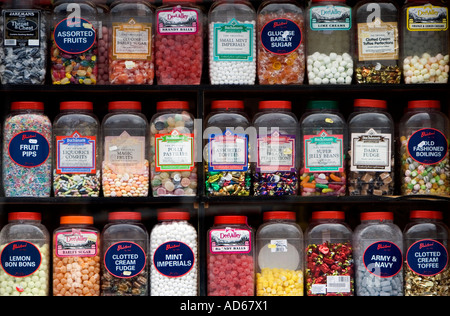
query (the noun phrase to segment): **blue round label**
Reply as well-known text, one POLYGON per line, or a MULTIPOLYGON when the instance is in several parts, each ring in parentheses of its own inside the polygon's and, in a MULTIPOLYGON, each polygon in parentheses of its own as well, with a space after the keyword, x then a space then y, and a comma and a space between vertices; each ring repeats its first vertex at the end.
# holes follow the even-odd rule
POLYGON ((365 250, 363 257, 363 262, 367 270, 372 274, 379 277, 386 278, 395 276, 402 268, 402 253, 397 245, 389 241, 380 241, 372 244, 365 250))
POLYGON ((8 148, 9 155, 12 160, 17 164, 21 166, 30 168, 37 167, 44 163, 49 156, 50 152, 50 146, 48 140, 44 136, 39 133, 31 131, 27 131, 16 134, 10 141, 8 148))
POLYGON ((302 34, 300 29, 298 25, 294 22, 290 20, 286 19, 275 19, 270 21, 262 28, 261 33, 261 42, 263 46, 266 50, 275 54, 282 55, 288 54, 294 51, 298 48, 301 43, 302 39, 302 34))
POLYGON ((107 270, 113 275, 119 278, 129 278, 133 277, 137 275, 145 268, 146 264, 146 254, 142 247, 137 244, 133 242, 125 241, 121 241, 123 242, 118 242, 110 246, 107 250, 104 256, 104 264, 107 270))
POLYGON ((175 241, 171 241, 163 244, 158 247, 155 252, 154 255, 153 263, 157 271, 163 275, 169 277, 180 277, 188 273, 192 269, 194 265, 195 257, 193 252, 191 248, 187 245, 181 242, 175 241))
POLYGON ((59 22, 56 26, 54 32, 54 40, 57 47, 62 51, 69 54, 80 54, 85 52, 91 48, 95 44, 96 38, 96 32, 92 23, 82 18, 68 18, 59 22))
POLYGON ((440 131, 436 129, 430 128, 425 128, 417 131, 410 136, 408 143, 408 151, 410 156, 416 161, 422 164, 429 165, 438 163, 443 160, 446 156, 448 151, 448 145, 447 140, 444 134, 440 131))
POLYGON ((420 240, 411 245, 407 252, 406 259, 407 263, 411 270, 420 275, 427 276, 432 276, 442 272, 447 266, 448 262, 448 253, 446 248, 442 244, 435 240, 425 239, 424 240, 420 240))
POLYGON ((30 275, 37 271, 41 263, 42 258, 39 249, 33 244, 29 242, 25 241, 15 241, 5 246, 1 253, 0 258, 2 267, 5 272, 10 275, 14 277, 25 277, 30 275))

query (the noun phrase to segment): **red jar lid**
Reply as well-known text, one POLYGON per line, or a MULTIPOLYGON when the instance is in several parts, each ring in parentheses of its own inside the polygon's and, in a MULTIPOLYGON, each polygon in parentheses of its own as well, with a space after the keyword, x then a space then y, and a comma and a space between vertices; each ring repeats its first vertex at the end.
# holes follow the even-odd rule
POLYGON ((292 107, 292 105, 290 101, 271 100, 268 100, 264 101, 260 101, 259 104, 259 109, 289 109, 289 111, 292 107))
POLYGON ((33 220, 40 221, 41 219, 41 214, 37 212, 12 212, 8 214, 8 219, 9 221, 18 220, 33 220))
POLYGON ((68 101, 64 102, 61 102, 60 105, 60 110, 93 110, 93 104, 92 102, 84 101, 68 101))
POLYGON ((161 102, 157 102, 157 110, 176 109, 188 110, 189 108, 189 103, 186 101, 159 101, 161 102))
POLYGON ((11 103, 11 110, 43 110, 44 108, 44 104, 43 102, 29 101, 17 101, 11 103))
POLYGON ((227 110, 232 109, 244 109, 244 102, 240 100, 214 100, 211 105, 211 109, 223 109, 227 110))
POLYGON ((190 219, 190 215, 189 212, 185 211, 161 211, 157 213, 157 218, 159 221, 168 220, 188 220, 190 219))
POLYGON ((313 220, 322 219, 337 219, 344 220, 345 218, 345 213, 342 211, 316 211, 312 213, 312 218, 313 220))
POLYGON ((375 108, 379 108, 386 109, 387 107, 387 103, 385 100, 365 99, 355 99, 354 102, 354 107, 358 107, 375 108))
POLYGON ((137 101, 112 101, 114 102, 109 102, 108 106, 108 110, 126 110, 124 109, 133 110, 141 110, 141 102, 137 101))
POLYGON ((408 109, 428 108, 439 109, 440 109, 440 101, 436 100, 414 100, 408 102, 408 109))
POLYGON ((140 221, 141 219, 141 213, 137 212, 112 212, 108 214, 108 219, 113 221, 114 220, 136 220, 140 221))
POLYGON ((220 216, 215 216, 214 220, 214 224, 247 224, 247 217, 242 215, 222 215, 220 216))
POLYGON ((60 224, 79 224, 92 225, 94 221, 92 216, 74 215, 76 216, 61 216, 60 220, 60 224))
POLYGON ((270 211, 268 212, 264 212, 263 216, 263 220, 280 219, 296 220, 296 216, 295 212, 287 211, 270 211))
POLYGON ((361 212, 360 218, 362 221, 369 220, 393 220, 393 213, 391 212, 363 212, 362 214, 361 212))
POLYGON ((411 211, 410 216, 411 219, 416 219, 420 218, 427 219, 439 219, 439 220, 443 219, 443 215, 442 212, 438 211, 422 210, 413 210, 415 211, 411 211))

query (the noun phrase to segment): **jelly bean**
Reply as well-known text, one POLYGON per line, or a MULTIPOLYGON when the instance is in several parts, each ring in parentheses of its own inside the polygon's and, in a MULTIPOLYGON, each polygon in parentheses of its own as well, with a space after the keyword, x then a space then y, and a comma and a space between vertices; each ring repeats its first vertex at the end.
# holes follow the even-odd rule
POLYGON ((316 174, 312 173, 303 173, 300 177, 301 182, 300 183, 301 188, 302 196, 323 195, 338 196, 344 196, 346 192, 346 178, 345 173, 334 172, 334 173, 325 172, 325 173, 316 174))

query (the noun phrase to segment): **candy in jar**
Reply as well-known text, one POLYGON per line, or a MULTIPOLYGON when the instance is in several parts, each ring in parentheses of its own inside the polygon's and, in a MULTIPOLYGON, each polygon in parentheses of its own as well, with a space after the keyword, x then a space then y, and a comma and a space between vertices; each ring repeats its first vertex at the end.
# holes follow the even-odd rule
POLYGON ((109 38, 109 32, 107 22, 107 18, 109 14, 109 7, 106 5, 97 3, 96 6, 99 13, 99 18, 100 22, 98 33, 98 59, 97 63, 98 67, 98 73, 97 84, 102 85, 109 84, 109 38))
POLYGON ((53 231, 53 296, 100 296, 100 263, 101 259, 100 254, 100 231, 93 226, 93 216, 76 215, 72 216, 61 216, 60 221, 60 226, 53 231))
POLYGON ((115 101, 108 104, 108 113, 103 119, 101 127, 102 133, 103 152, 102 175, 102 183, 103 195, 106 197, 144 197, 148 195, 149 183, 148 137, 148 121, 144 114, 141 113, 141 103, 137 101, 115 101))
POLYGON ((155 50, 155 63, 157 83, 160 85, 199 85, 201 80, 202 74, 203 58, 204 14, 201 8, 195 5, 196 0, 163 0, 163 6, 156 9, 156 21, 155 50))
POLYGON ((98 20, 98 13, 95 5, 88 1, 79 1, 75 2, 67 0, 63 0, 56 3, 53 10, 53 20, 51 38, 51 75, 53 84, 61 85, 72 84, 80 84, 91 85, 97 83, 97 75, 98 69, 97 63, 98 51, 97 42, 98 20))
POLYGON ((199 276, 198 259, 198 238, 196 229, 189 223, 190 217, 190 211, 174 209, 172 210, 159 210, 157 215, 158 223, 153 227, 150 237, 151 268, 150 291, 150 296, 194 296, 198 295, 198 280, 199 276))
POLYGON ((293 1, 289 0, 280 1, 276 0, 274 1, 267 1, 259 7, 257 15, 258 45, 258 54, 257 71, 260 84, 302 84, 304 79, 305 67, 305 57, 304 22, 303 9, 293 1))
POLYGON ((0 275, 0 296, 49 296, 50 257, 50 236, 48 230, 41 222, 41 214, 37 212, 12 212, 8 214, 8 224, 3 227, 0 233, 0 246, 1 250, 0 255, 1 266, 0 275))
POLYGON ((101 282, 101 296, 148 296, 148 257, 149 237, 146 228, 141 222, 141 213, 137 212, 119 212, 110 212, 108 215, 108 222, 104 227, 101 234, 102 263, 101 282))
POLYGON ((52 124, 48 117, 44 114, 44 106, 43 102, 25 101, 11 103, 11 112, 6 118, 3 127, 3 161, 2 168, 4 192, 6 197, 49 197, 51 190, 52 146, 52 124))
POLYGON ((401 174, 401 195, 424 194, 450 196, 450 171, 449 150, 448 146, 450 129, 449 120, 445 114, 440 111, 440 102, 435 100, 414 100, 408 102, 408 107, 399 124, 400 146, 401 174))
POLYGON ((60 102, 60 114, 56 116, 53 125, 53 146, 54 150, 53 183, 53 187, 54 195, 58 197, 77 197, 81 196, 90 197, 98 197, 100 190, 100 163, 99 152, 101 148, 100 141, 100 122, 93 112, 93 106, 92 102, 73 101, 60 102))
POLYGON ((154 12, 152 7, 147 1, 115 1, 110 7, 110 34, 108 38, 111 41, 109 45, 109 79, 111 84, 133 84, 137 85, 148 84, 153 84, 154 76, 154 51, 153 34, 154 30, 153 17, 154 12))

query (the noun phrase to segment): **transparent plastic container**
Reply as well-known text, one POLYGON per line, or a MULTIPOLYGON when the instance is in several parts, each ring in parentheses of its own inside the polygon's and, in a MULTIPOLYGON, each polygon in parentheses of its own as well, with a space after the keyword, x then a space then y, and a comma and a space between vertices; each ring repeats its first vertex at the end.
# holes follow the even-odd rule
POLYGON ((393 195, 395 187, 394 177, 395 153, 394 143, 395 131, 394 123, 391 116, 387 111, 387 102, 383 100, 363 99, 356 99, 354 102, 354 112, 348 117, 349 141, 349 162, 348 189, 349 195, 393 195))
POLYGON ((163 209, 158 211, 157 218, 158 222, 152 229, 150 238, 151 242, 151 285, 150 296, 197 296, 199 287, 198 238, 197 230, 190 222, 191 217, 189 211, 177 209, 163 209))
POLYGON ((355 75, 356 83, 365 83, 400 84, 402 74, 399 61, 400 54, 399 21, 399 9, 396 1, 386 0, 364 0, 358 2, 353 9, 354 19, 356 23, 355 28, 356 37, 355 54, 355 75))
POLYGON ((99 21, 100 21, 97 34, 98 40, 98 59, 97 63, 98 67, 98 72, 97 85, 105 85, 109 84, 109 46, 110 42, 109 37, 108 23, 109 15, 109 5, 97 3, 96 5, 99 15, 99 21))
POLYGON ((101 169, 100 165, 102 160, 100 153, 101 148, 100 123, 97 117, 93 112, 93 102, 75 101, 60 102, 60 112, 55 118, 53 124, 53 146, 54 150, 53 169, 53 188, 54 196, 59 197, 98 197, 100 193, 101 169))
POLYGON ((405 84, 440 83, 447 83, 449 71, 449 52, 448 5, 442 1, 432 0, 408 0, 403 4, 400 21, 402 21, 401 30, 402 28, 401 56, 404 79, 405 84))
POLYGON ((304 80, 305 68, 305 29, 304 12, 303 8, 294 1, 288 0, 274 0, 262 2, 257 11, 258 49, 258 56, 257 69, 259 84, 280 84, 284 85, 289 84, 302 84, 304 80))
POLYGON ((219 215, 214 217, 214 225, 208 230, 207 237, 207 252, 206 256, 207 262, 207 296, 254 296, 255 272, 255 263, 254 234, 253 230, 247 223, 247 217, 242 215, 219 215))
POLYGON ((100 233, 98 229, 94 227, 93 216, 77 215, 61 216, 60 221, 60 226, 54 230, 53 235, 53 296, 100 296, 100 277, 101 267, 100 244, 100 233))
POLYGON ((249 1, 243 0, 219 0, 213 2, 208 13, 209 35, 209 75, 210 83, 214 85, 234 84, 245 85, 251 85, 255 84, 256 76, 256 65, 257 61, 256 50, 256 12, 253 6, 249 1))
POLYGON ((162 5, 156 9, 155 13, 156 19, 155 50, 155 62, 157 85, 200 85, 202 76, 204 47, 203 43, 204 39, 204 32, 206 16, 201 7, 196 5, 197 0, 163 0, 162 5))
POLYGON ((298 134, 299 130, 297 117, 291 112, 292 106, 291 101, 260 101, 258 107, 258 113, 254 116, 252 124, 256 130, 257 138, 252 146, 254 162, 253 196, 269 196, 296 195, 298 191, 298 170, 300 162, 298 147, 298 134))
POLYGON ((206 178, 205 194, 210 197, 217 196, 247 196, 250 194, 251 180, 251 176, 248 127, 251 125, 248 117, 244 110, 244 102, 240 100, 216 100, 211 102, 211 111, 205 120, 205 132, 207 136, 203 153, 204 161, 204 170, 206 178))
POLYGON ((269 211, 263 213, 263 224, 260 225, 256 233, 256 296, 303 296, 303 289, 304 243, 302 230, 296 222, 296 216, 295 212, 283 211, 269 211))
POLYGON ((2 268, 0 271, 0 277, 2 281, 0 284, 0 296, 49 296, 50 260, 50 235, 47 229, 41 222, 41 214, 37 212, 12 212, 8 214, 8 222, 2 229, 0 233, 0 260, 2 268))
POLYGON ((108 215, 108 223, 104 227, 101 234, 102 265, 101 286, 101 296, 148 296, 149 264, 148 265, 149 236, 147 231, 141 220, 141 212, 110 212, 108 215))
POLYGON ((151 118, 150 125, 151 179, 152 192, 154 197, 167 196, 195 196, 197 193, 197 165, 195 160, 194 141, 194 117, 189 111, 189 103, 186 101, 161 101, 157 103, 157 113, 151 118))
POLYGON ((143 197, 148 196, 149 184, 148 132, 149 131, 147 118, 141 112, 141 103, 137 101, 116 101, 108 103, 108 114, 103 118, 102 125, 103 160, 102 171, 102 183, 103 195, 106 197, 143 197))
POLYGON ((92 85, 97 83, 98 67, 97 63, 98 57, 97 35, 99 22, 98 12, 94 3, 90 1, 82 1, 60 0, 55 3, 53 7, 53 15, 51 34, 51 75, 53 84, 57 85, 76 84, 92 85))
POLYGON ((347 124, 343 116, 338 110, 338 105, 336 101, 318 100, 320 101, 310 101, 307 106, 307 110, 299 121, 300 125, 301 144, 303 153, 300 174, 300 188, 302 196, 344 196, 346 193, 346 159, 348 132, 347 124))
POLYGON ((136 0, 119 0, 113 2, 110 6, 110 23, 109 28, 110 32, 109 59, 109 79, 111 84, 115 84, 152 85, 154 80, 154 8, 148 1, 136 0))
POLYGON ((448 143, 450 130, 449 119, 444 113, 440 111, 440 102, 435 100, 414 100, 408 102, 408 107, 399 124, 400 150, 399 156, 401 163, 401 195, 408 195, 420 194, 450 196, 450 167, 448 143))
POLYGON ((52 123, 48 117, 44 112, 44 106, 43 102, 25 101, 11 102, 11 111, 6 117, 3 126, 3 158, 2 163, 3 185, 4 193, 6 197, 49 197, 51 193, 52 179, 52 123))
POLYGON ((404 257, 405 261, 404 269, 405 273, 405 296, 450 296, 450 291, 449 285, 450 281, 450 269, 448 264, 449 242, 450 230, 443 221, 443 214, 441 211, 419 210, 413 210, 410 214, 410 221, 404 228, 403 233, 406 253, 404 257))
POLYGON ((305 232, 305 244, 306 248, 305 263, 306 296, 354 296, 354 268, 352 238, 352 231, 345 221, 345 213, 340 211, 315 211, 305 232))
POLYGON ((402 232, 398 226, 394 223, 394 216, 392 212, 363 212, 360 216, 361 222, 355 229, 353 235, 353 241, 355 264, 355 282, 357 296, 403 296, 403 237, 402 232))
POLYGON ((354 69, 353 60, 353 41, 352 8, 346 4, 345 0, 328 1, 326 0, 313 0, 306 11, 306 41, 307 45, 306 49, 308 82, 310 85, 315 84, 351 84, 353 79, 353 73, 354 69))

